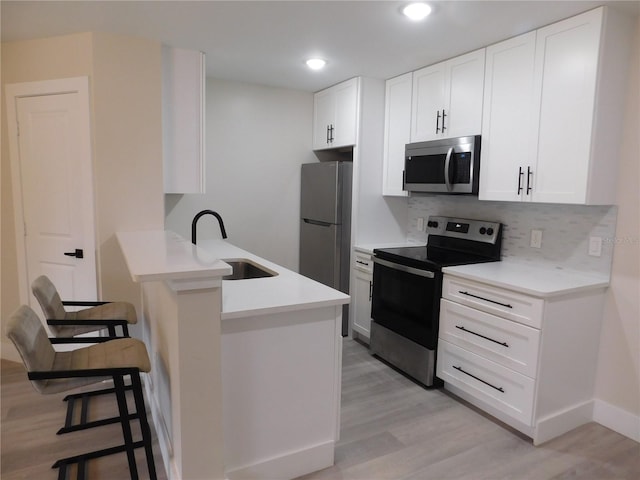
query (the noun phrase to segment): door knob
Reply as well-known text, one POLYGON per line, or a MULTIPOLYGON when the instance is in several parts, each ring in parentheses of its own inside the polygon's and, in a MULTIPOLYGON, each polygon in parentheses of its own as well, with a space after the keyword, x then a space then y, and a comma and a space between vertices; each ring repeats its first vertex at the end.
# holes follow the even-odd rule
POLYGON ((82 259, 83 257, 83 250, 81 249, 75 249, 75 251, 73 252, 65 252, 64 255, 67 256, 74 257, 82 259))

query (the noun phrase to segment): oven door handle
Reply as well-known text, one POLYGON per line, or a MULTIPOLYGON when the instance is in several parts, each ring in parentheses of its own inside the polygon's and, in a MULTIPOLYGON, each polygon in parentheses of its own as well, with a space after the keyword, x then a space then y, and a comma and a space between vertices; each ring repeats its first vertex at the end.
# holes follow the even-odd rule
POLYGON ((407 273, 416 275, 421 276, 427 278, 435 278, 435 273, 428 270, 424 270, 395 263, 375 257, 373 258, 373 262, 389 268, 407 273))

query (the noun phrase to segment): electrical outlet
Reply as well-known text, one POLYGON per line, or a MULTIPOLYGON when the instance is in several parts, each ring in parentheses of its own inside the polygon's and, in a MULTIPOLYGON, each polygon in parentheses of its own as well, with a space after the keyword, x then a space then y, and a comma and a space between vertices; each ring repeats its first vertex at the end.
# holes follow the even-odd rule
POLYGON ((588 255, 593 256, 600 257, 602 253, 602 237, 590 237, 589 242, 588 255))
POLYGON ((423 232, 424 230, 424 219, 421 217, 420 216, 417 220, 417 227, 418 231, 423 232))
POLYGON ((533 248, 541 248, 543 231, 541 230, 536 229, 532 229, 531 231, 530 246, 533 248))

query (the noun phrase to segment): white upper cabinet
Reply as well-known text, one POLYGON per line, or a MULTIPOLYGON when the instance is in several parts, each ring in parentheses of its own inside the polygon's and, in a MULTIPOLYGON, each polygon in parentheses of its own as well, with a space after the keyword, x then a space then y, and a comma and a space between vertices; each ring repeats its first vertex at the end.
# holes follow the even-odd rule
POLYGON ((485 53, 485 49, 481 49, 413 72, 413 92, 410 141, 415 142, 469 135, 476 135, 481 131, 485 53))
MULTIPOLYGON (((588 203, 589 171, 592 163, 602 160, 611 163, 612 158, 600 159, 591 158, 591 136, 600 132, 594 132, 594 117, 600 43, 603 38, 603 23, 604 9, 601 8, 539 30, 536 43, 536 72, 534 98, 537 116, 535 120, 539 127, 537 142, 536 169, 533 174, 533 200, 544 202, 563 203, 588 203)), ((601 125, 602 130, 609 130, 609 126, 601 125)))
POLYGON ((526 198, 526 182, 527 166, 534 165, 534 125, 533 92, 536 32, 534 31, 488 47, 486 51, 486 72, 484 90, 484 102, 482 128, 479 198, 489 200, 517 201, 522 197, 526 198))
POLYGON ((483 120, 481 165, 479 198, 483 200, 518 200, 554 203, 591 204, 611 204, 615 202, 615 188, 622 119, 619 113, 623 106, 630 45, 631 23, 617 12, 602 7, 488 48, 483 120))
POLYGON ((205 118, 204 114, 205 92, 205 58, 203 52, 167 47, 163 47, 163 141, 164 189, 165 193, 205 193, 204 156, 205 145, 204 132, 205 118))
POLYGON ((319 150, 356 145, 358 104, 358 79, 357 77, 316 93, 314 98, 313 150, 319 150))
POLYGON ((407 192, 403 190, 403 178, 405 145, 410 142, 411 116, 412 88, 413 75, 412 72, 387 80, 385 86, 385 119, 384 142, 383 171, 383 182, 382 193, 386 196, 407 196, 407 192))

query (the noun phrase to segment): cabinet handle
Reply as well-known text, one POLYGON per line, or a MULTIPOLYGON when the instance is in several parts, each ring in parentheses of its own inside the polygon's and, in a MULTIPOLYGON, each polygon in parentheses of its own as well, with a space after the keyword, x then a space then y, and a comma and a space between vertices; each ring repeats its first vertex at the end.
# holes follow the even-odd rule
POLYGON ((369 290, 369 301, 373 300, 372 299, 372 289, 373 285, 372 281, 368 282, 370 283, 369 290))
POLYGON ((358 260, 356 260, 356 263, 367 266, 369 266, 369 263, 367 262, 362 261, 358 260))
POLYGON ((326 130, 326 143, 329 144, 330 142, 330 127, 331 126, 327 125, 326 130))
POLYGON ((334 139, 334 127, 332 123, 330 126, 330 142, 333 143, 334 139))
POLYGON ((522 185, 522 177, 524 173, 521 166, 520 168, 519 166, 518 182, 517 195, 520 195, 521 191, 523 190, 522 185))
POLYGON ((440 123, 440 112, 438 109, 437 114, 436 130, 436 134, 440 132, 439 121, 440 123))
POLYGON ((442 127, 441 129, 443 133, 446 129, 445 124, 445 120, 446 116, 445 109, 443 109, 442 112, 442 127))
POLYGON ((494 389, 503 393, 505 393, 504 389, 501 387, 497 387, 490 383, 466 371, 460 367, 453 365, 453 368, 479 381, 484 384, 485 384, 494 389))
POLYGON ((530 166, 528 166, 527 169, 527 185, 526 194, 529 195, 529 194, 532 189, 532 187, 530 186, 533 173, 530 166))
POLYGON ((467 329, 463 326, 460 326, 456 325, 455 328, 459 329, 468 333, 472 334, 490 341, 505 347, 509 348, 509 345, 505 342, 501 342, 473 331, 467 329))
POLYGON ((513 308, 513 306, 509 304, 502 303, 497 301, 478 296, 465 291, 459 291, 460 294, 466 295, 475 298, 502 306, 509 308, 513 308))

